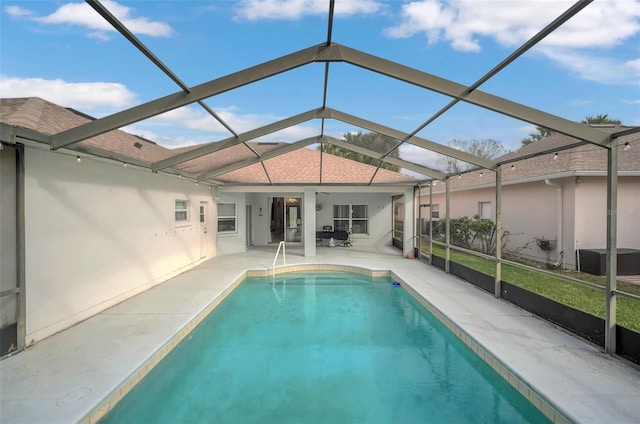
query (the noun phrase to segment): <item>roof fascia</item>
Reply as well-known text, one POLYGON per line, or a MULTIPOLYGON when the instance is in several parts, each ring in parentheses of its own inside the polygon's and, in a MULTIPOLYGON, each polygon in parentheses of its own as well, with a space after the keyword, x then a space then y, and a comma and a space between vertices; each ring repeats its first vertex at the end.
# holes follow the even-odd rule
POLYGON ((494 161, 487 159, 444 145, 415 136, 411 137, 406 133, 363 119, 335 109, 327 109, 326 112, 329 117, 367 129, 399 140, 405 140, 409 143, 466 162, 488 169, 492 169, 497 165, 494 161))
POLYGON ((317 143, 321 140, 319 136, 315 136, 275 149, 269 151, 263 154, 261 157, 251 158, 236 162, 198 175, 198 180, 202 181, 220 175, 248 166, 291 152, 315 143, 317 143))
POLYGON ((569 144, 564 145, 557 147, 547 149, 529 154, 516 156, 502 161, 498 161, 498 165, 503 165, 528 159, 548 154, 553 153, 559 152, 567 150, 587 144, 587 141, 581 141, 577 140, 576 142, 569 144))
POLYGON ((356 66, 376 72, 451 97, 527 122, 598 145, 608 147, 611 138, 610 134, 592 128, 585 124, 580 124, 512 101, 478 90, 469 93, 466 86, 375 56, 343 46, 339 46, 343 60, 356 66))
POLYGON ((210 81, 190 88, 190 92, 180 91, 84 124, 59 133, 52 136, 51 148, 55 150, 104 133, 163 113, 198 101, 281 73, 316 61, 323 61, 335 60, 327 50, 337 50, 328 46, 320 45, 310 47, 299 51, 210 81))
MULTIPOLYGON (((605 178, 607 175, 607 171, 567 171, 569 172, 564 172, 509 180, 503 180, 501 183, 502 186, 506 186, 531 183, 549 180, 554 180, 566 178, 581 177, 600 177, 605 178)), ((495 182, 485 184, 455 188, 451 188, 451 192, 469 191, 495 187, 495 182)), ((618 177, 640 177, 640 171, 618 171, 618 177)), ((445 194, 444 190, 438 190, 433 192, 436 194, 445 194)))
POLYGON ((271 124, 242 133, 236 137, 231 137, 217 142, 209 143, 200 147, 171 157, 152 164, 152 170, 157 171, 221 150, 278 131, 310 120, 317 117, 322 109, 313 109, 271 124))
POLYGON ((405 168, 423 175, 437 179, 444 179, 446 174, 399 159, 390 157, 388 156, 383 159, 380 158, 383 154, 363 147, 354 145, 327 135, 324 139, 325 142, 331 144, 380 160, 405 168))
POLYGON ((313 184, 305 183, 294 184, 290 183, 257 184, 253 183, 224 183, 224 192, 249 193, 284 193, 288 192, 295 193, 302 193, 305 188, 312 188, 318 191, 337 193, 363 193, 362 188, 366 186, 366 193, 396 193, 401 194, 404 189, 417 186, 416 182, 406 183, 380 184, 374 184, 364 183, 362 184, 348 183, 313 184))

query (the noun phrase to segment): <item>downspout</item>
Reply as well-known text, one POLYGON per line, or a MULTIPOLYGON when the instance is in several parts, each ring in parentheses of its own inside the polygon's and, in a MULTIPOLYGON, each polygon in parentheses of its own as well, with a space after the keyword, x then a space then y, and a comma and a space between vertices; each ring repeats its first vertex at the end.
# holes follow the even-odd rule
MULTIPOLYGON (((558 184, 552 183, 549 179, 545 179, 545 184, 549 186, 557 188, 557 208, 558 212, 557 225, 557 262, 554 264, 557 266, 561 265, 560 262, 561 258, 564 258, 563 249, 564 251, 563 238, 563 224, 564 220, 563 205, 563 186, 558 184)), ((563 269, 565 268, 564 262, 562 265, 563 269)))

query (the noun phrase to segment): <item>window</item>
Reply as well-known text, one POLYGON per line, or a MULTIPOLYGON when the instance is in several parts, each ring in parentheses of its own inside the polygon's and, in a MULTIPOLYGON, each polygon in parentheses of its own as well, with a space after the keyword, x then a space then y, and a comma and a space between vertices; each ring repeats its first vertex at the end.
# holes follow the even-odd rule
POLYGON ((491 220, 492 219, 491 212, 491 202, 479 202, 478 205, 478 213, 481 219, 487 220, 491 220))
POLYGON ((218 203, 217 207, 218 213, 218 233, 230 233, 238 231, 236 225, 237 220, 236 213, 236 204, 232 203, 218 203))
POLYGON ((355 234, 368 234, 368 205, 333 205, 333 221, 334 231, 351 231, 355 234))
POLYGON ((175 203, 175 222, 180 223, 189 221, 188 220, 188 201, 184 200, 176 200, 175 203))
POLYGON ((430 209, 431 211, 431 218, 437 220, 440 218, 439 211, 439 204, 432 204, 430 209))

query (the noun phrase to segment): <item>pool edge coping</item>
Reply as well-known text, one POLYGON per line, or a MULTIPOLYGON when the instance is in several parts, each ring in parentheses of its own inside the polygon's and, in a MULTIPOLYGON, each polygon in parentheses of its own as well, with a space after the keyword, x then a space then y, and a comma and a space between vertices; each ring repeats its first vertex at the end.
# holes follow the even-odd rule
POLYGON ((276 267, 272 269, 258 270, 245 270, 189 320, 167 341, 153 352, 116 387, 98 402, 98 406, 89 411, 79 422, 86 424, 96 424, 105 416, 156 366, 240 284, 248 278, 307 271, 322 272, 351 272, 366 275, 373 278, 380 277, 389 277, 399 282, 404 289, 488 365, 554 424, 568 424, 578 421, 569 419, 570 415, 528 384, 514 371, 495 356, 491 351, 466 332, 444 313, 430 302, 412 286, 401 278, 392 270, 375 270, 360 266, 329 264, 296 264, 276 267))

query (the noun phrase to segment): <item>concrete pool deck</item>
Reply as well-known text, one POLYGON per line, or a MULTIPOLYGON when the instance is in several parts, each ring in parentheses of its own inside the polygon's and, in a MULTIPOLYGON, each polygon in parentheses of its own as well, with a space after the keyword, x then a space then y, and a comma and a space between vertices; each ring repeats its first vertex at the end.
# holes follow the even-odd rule
MULTIPOLYGON (((207 260, 194 268, 0 362, 0 423, 66 423, 95 421, 109 404, 106 400, 117 401, 118 394, 127 391, 135 382, 131 377, 152 366, 147 361, 172 348, 177 334, 188 332, 196 316, 208 310, 228 287, 248 270, 271 269, 275 248, 254 248, 242 254, 224 255, 207 260)), ((420 261, 402 258, 399 251, 391 247, 365 249, 320 248, 315 258, 306 258, 297 250, 287 248, 287 265, 304 264, 326 264, 356 266, 375 270, 389 270, 427 299, 428 303, 457 325, 464 341, 478 350, 495 369, 504 368, 508 379, 513 377, 526 382, 518 388, 525 396, 532 388, 542 400, 541 410, 558 422, 566 422, 564 418, 581 423, 635 423, 640 421, 640 369, 618 358, 606 355, 599 349, 516 307, 420 261)))

